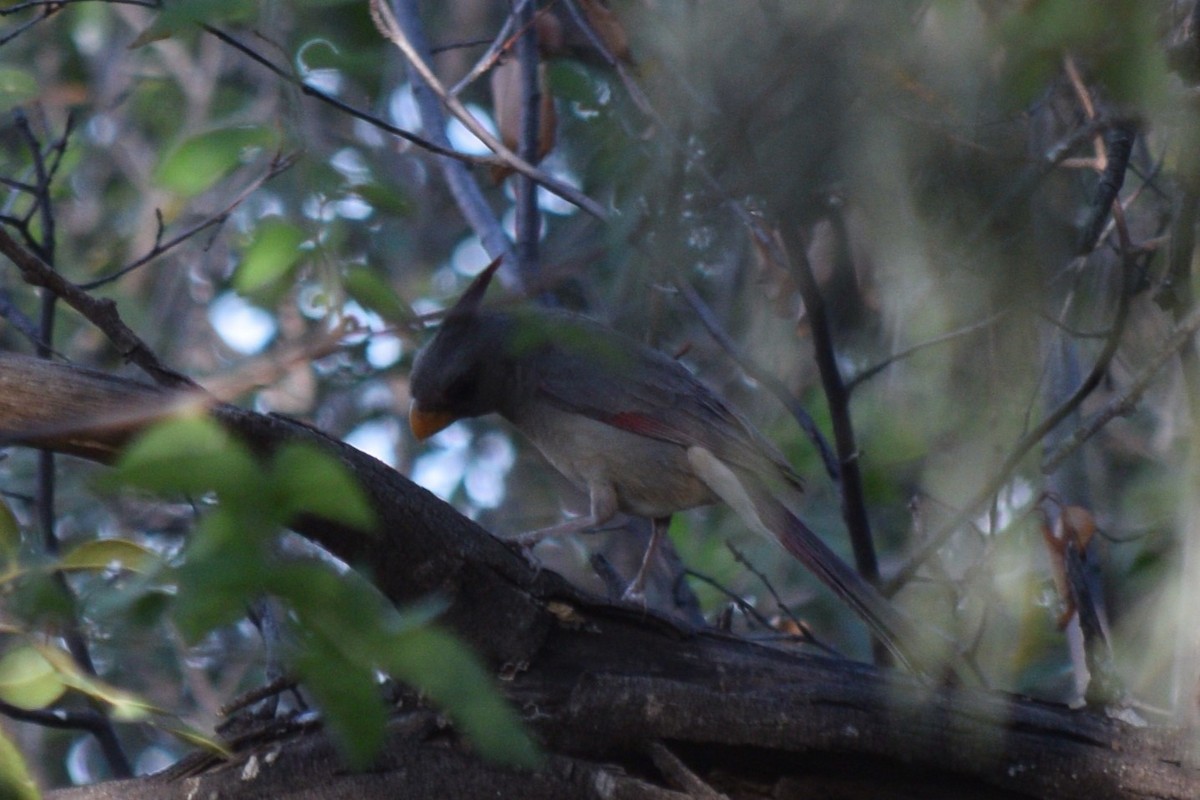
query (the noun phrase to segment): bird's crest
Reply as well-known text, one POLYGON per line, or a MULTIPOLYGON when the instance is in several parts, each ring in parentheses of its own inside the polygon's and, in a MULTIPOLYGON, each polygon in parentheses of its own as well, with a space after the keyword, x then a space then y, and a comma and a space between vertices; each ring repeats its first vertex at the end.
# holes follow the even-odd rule
POLYGON ((447 314, 446 319, 460 319, 472 316, 477 312, 482 303, 483 298, 490 283, 501 263, 503 257, 497 257, 482 271, 475 278, 447 314))

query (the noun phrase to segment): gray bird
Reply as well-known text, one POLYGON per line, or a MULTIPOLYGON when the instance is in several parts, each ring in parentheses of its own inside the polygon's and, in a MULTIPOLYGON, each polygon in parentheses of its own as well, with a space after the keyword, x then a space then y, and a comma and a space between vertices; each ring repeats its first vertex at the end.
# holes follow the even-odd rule
POLYGON ((754 530, 777 541, 847 603, 899 659, 922 670, 948 654, 945 639, 934 641, 835 554, 778 498, 796 495, 802 480, 773 446, 742 417, 675 360, 601 324, 574 313, 541 309, 486 310, 481 303, 500 261, 483 270, 450 310, 433 339, 417 354, 411 376, 410 428, 422 440, 457 420, 497 412, 529 439, 556 469, 590 496, 590 513, 518 538, 526 546, 545 537, 597 528, 620 511, 653 519, 653 534, 640 570, 625 596, 639 598, 645 573, 672 513, 723 500, 754 530))

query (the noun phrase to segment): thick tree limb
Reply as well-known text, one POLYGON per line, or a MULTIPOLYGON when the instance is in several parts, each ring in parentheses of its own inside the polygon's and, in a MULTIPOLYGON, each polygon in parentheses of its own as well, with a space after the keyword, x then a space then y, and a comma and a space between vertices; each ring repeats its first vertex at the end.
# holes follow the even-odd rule
MULTIPOLYGON (((1200 771, 1190 764, 1191 740, 1172 731, 1136 728, 1096 713, 1078 712, 1005 695, 967 690, 933 690, 906 676, 842 661, 796 655, 712 632, 686 631, 649 613, 607 605, 572 588, 551 572, 537 572, 493 537, 385 465, 294 421, 214 404, 212 414, 260 449, 301 438, 334 451, 359 478, 384 522, 387 536, 366 538, 317 519, 297 520, 295 528, 342 558, 371 572, 387 595, 401 602, 437 592, 451 604, 446 620, 508 677, 503 685, 551 757, 545 773, 524 774, 480 763, 438 726, 411 726, 398 716, 395 741, 370 773, 345 775, 321 734, 298 734, 187 778, 102 785, 54 793, 59 799, 223 796, 227 797, 430 797, 676 798, 689 796, 674 777, 655 768, 654 745, 661 742, 696 779, 731 797, 921 797, 1183 798, 1200 796, 1200 771)), ((0 437, 107 461, 137 429, 193 396, 22 357, 0 355, 0 437)))

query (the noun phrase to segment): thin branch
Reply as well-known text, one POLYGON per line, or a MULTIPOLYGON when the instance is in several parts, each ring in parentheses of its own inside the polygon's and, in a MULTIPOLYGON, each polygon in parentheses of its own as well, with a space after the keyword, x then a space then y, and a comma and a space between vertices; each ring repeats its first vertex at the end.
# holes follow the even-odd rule
POLYGON ((1097 339, 1102 340, 1107 338, 1110 334, 1110 330, 1094 331, 1090 331, 1075 329, 1062 320, 1038 309, 1035 313, 1039 318, 1069 335, 1076 338, 1085 339, 1097 339))
POLYGON ((1032 194, 1039 184, 1080 145, 1116 123, 1110 119, 1102 116, 1091 120, 1075 129, 1045 151, 1039 159, 1027 167, 1015 180, 1007 191, 983 214, 978 222, 965 238, 968 247, 975 245, 991 228, 993 224, 1005 211, 1032 194))
POLYGON ((0 714, 8 718, 49 728, 60 729, 81 730, 94 733, 110 720, 104 715, 92 710, 39 709, 33 710, 22 708, 0 700, 0 714))
MULTIPOLYGON (((774 600, 777 608, 795 627, 800 633, 801 638, 806 642, 814 645, 831 654, 836 654, 835 650, 819 641, 811 631, 809 627, 796 616, 784 601, 765 574, 754 565, 732 542, 726 541, 726 546, 737 562, 751 572, 765 588, 774 600)), ((769 625, 770 629, 778 629, 769 625)))
MULTIPOLYGON (((504 258, 507 265, 515 267, 516 257, 509 237, 485 197, 474 174, 459 162, 444 158, 438 160, 443 179, 463 217, 478 237, 490 258, 504 258)), ((414 100, 418 110, 424 132, 439 143, 448 144, 446 121, 441 100, 410 66, 408 72, 414 100)), ((396 11, 415 49, 421 53, 429 52, 416 3, 397 0, 396 11)), ((509 289, 517 288, 518 274, 515 269, 505 268, 501 273, 501 279, 509 289)), ((500 163, 493 156, 489 163, 500 163)))
POLYGON ((49 13, 43 15, 27 21, 19 27, 11 31, 2 37, 0 37, 0 48, 14 40, 39 23, 48 18, 49 13))
POLYGON ((1105 229, 1111 211, 1123 185, 1137 131, 1136 126, 1128 122, 1114 124, 1104 135, 1107 155, 1100 181, 1096 188, 1090 217, 1083 230, 1077 253, 1082 254, 1089 252, 1095 247, 1105 229))
MULTIPOLYGON (((508 48, 516 17, 532 0, 521 0, 516 9, 505 17, 504 22, 496 36, 491 40, 489 46, 476 63, 464 76, 449 89, 449 95, 456 97, 470 85, 490 69, 494 67, 500 55, 508 48)), ((431 48, 430 55, 437 53, 436 49, 431 48)))
POLYGON ((896 362, 907 358, 925 349, 969 335, 992 325, 1009 314, 1011 310, 1002 310, 976 322, 916 344, 891 355, 874 365, 865 369, 846 381, 846 391, 851 394, 859 385, 872 378, 896 362))
POLYGON ((446 52, 492 44, 493 40, 489 38, 481 38, 477 39, 455 42, 434 46, 430 49, 431 55, 437 55, 446 52))
MULTIPOLYGON (((28 147, 35 176, 31 214, 38 213, 40 227, 37 238, 27 227, 23 232, 33 251, 53 271, 56 246, 56 220, 50 194, 54 174, 70 136, 71 123, 69 118, 61 138, 48 149, 54 164, 48 164, 40 141, 33 131, 24 112, 18 108, 14 124, 28 147)), ((37 457, 35 503, 37 523, 45 553, 55 557, 60 552, 56 508, 56 454, 50 449, 38 449, 37 457)), ((85 673, 94 676, 98 674, 76 608, 78 598, 62 571, 54 573, 53 584, 71 611, 65 618, 61 634, 74 661, 85 673)), ((92 731, 113 774, 118 777, 132 777, 132 767, 110 720, 103 716, 92 731)), ((58 296, 47 288, 41 292, 37 352, 38 358, 51 358, 58 296)), ((97 699, 89 698, 88 702, 98 714, 100 709, 97 699)))
POLYGON ((683 761, 659 741, 651 741, 648 745, 648 753, 656 768, 674 785, 683 790, 684 796, 698 800, 730 800, 729 796, 717 790, 689 768, 683 761))
POLYGON ((608 212, 596 202, 578 190, 544 172, 510 150, 475 118, 459 99, 451 95, 435 74, 425 59, 420 55, 384 0, 371 0, 370 7, 373 19, 381 34, 399 48, 413 69, 438 97, 455 118, 500 158, 505 165, 542 185, 549 191, 602 220, 608 219, 608 212))
POLYGON ((270 180, 293 166, 299 158, 299 154, 292 154, 285 157, 274 159, 266 172, 253 181, 228 204, 221 210, 166 241, 162 241, 161 214, 159 218, 159 230, 154 244, 149 251, 139 258, 110 274, 86 283, 79 284, 79 288, 85 291, 90 291, 115 281, 155 259, 208 228, 223 224, 234 211, 253 193, 270 180))
MULTIPOLYGON (((611 52, 603 38, 596 31, 587 17, 579 8, 575 0, 562 0, 573 21, 583 32, 594 49, 601 56, 608 66, 616 71, 634 104, 645 114, 661 124, 662 119, 650 103, 649 99, 636 80, 630 73, 625 64, 611 52)), ((660 124, 660 129, 668 129, 660 124)))
POLYGON ((138 366, 162 386, 195 388, 195 383, 185 376, 163 365, 152 351, 121 319, 114 301, 103 298, 95 298, 65 278, 20 244, 4 229, 0 227, 0 253, 7 257, 21 272, 23 280, 30 285, 47 289, 84 316, 105 334, 125 360, 138 366))
POLYGON ((36 724, 45 728, 54 728, 70 730, 84 730, 96 738, 115 777, 133 777, 133 767, 125 756, 112 721, 98 710, 69 711, 58 709, 24 709, 0 699, 0 714, 14 720, 36 724))
POLYGON ((47 16, 62 7, 69 5, 74 5, 86 2, 103 2, 107 5, 132 5, 157 10, 161 8, 161 4, 156 0, 28 0, 0 9, 0 17, 6 16, 35 8, 47 9, 47 16))
POLYGON ((7 177, 0 176, 0 184, 6 187, 22 193, 32 194, 36 191, 33 185, 7 177))
POLYGON ((1124 393, 1112 399, 1102 408, 1094 412, 1053 451, 1042 460, 1041 471, 1047 475, 1057 469, 1060 463, 1117 416, 1125 416, 1134 411, 1140 399, 1159 372, 1181 349, 1191 341, 1191 337, 1200 329, 1200 308, 1194 308, 1190 313, 1184 316, 1172 334, 1136 377, 1124 393))
POLYGON ((286 82, 297 87, 304 94, 329 105, 353 117, 433 153, 473 165, 491 165, 500 163, 498 158, 482 157, 460 152, 393 125, 378 117, 342 101, 310 85, 286 70, 278 66, 252 48, 225 32, 211 25, 205 24, 201 27, 208 33, 236 49, 286 82))
MULTIPOLYGON (((785 233, 785 240, 791 240, 790 253, 778 253, 801 294, 813 341, 813 351, 829 410, 842 480, 839 485, 841 508, 858 571, 869 584, 880 585, 880 573, 866 503, 858 447, 849 405, 850 396, 838 366, 832 328, 826 312, 825 303, 806 253, 807 247, 800 232, 789 228, 785 233)), ((883 643, 876 637, 874 644, 877 661, 884 663, 888 655, 883 643)))
MULTIPOLYGON (((516 43, 516 57, 519 65, 521 105, 519 154, 527 163, 534 164, 538 157, 541 128, 541 90, 539 76, 538 38, 536 28, 533 24, 534 6, 527 1, 515 12, 521 31, 516 43)), ((517 266, 523 286, 539 284, 539 238, 541 222, 537 200, 538 185, 527 175, 518 175, 515 180, 516 208, 516 240, 517 266)))
MULTIPOLYGON (((30 192, 33 199, 31 213, 37 213, 41 223, 41 239, 35 239, 29 231, 23 230, 26 240, 41 259, 54 266, 55 221, 49 195, 51 180, 41 149, 41 144, 33 132, 26 115, 22 109, 18 108, 15 113, 15 126, 28 147, 34 172, 35 180, 30 192)), ((43 329, 42 334, 43 340, 48 342, 50 338, 43 329)), ((43 315, 47 311, 43 304, 43 315)), ((48 297, 52 304, 53 295, 48 297)), ((43 295, 43 302, 48 298, 43 295)))
POLYGON ((726 587, 713 578, 688 567, 684 572, 685 576, 694 578, 711 587, 725 596, 741 611, 752 620, 756 622, 766 630, 775 631, 775 626, 749 602, 732 590, 726 587))
POLYGON ((983 506, 1010 481, 1017 467, 1030 451, 1042 441, 1046 434, 1073 413, 1100 383, 1107 371, 1124 331, 1136 285, 1138 266, 1135 258, 1122 242, 1123 281, 1114 320, 1101 352, 1088 375, 1070 396, 1020 439, 995 473, 957 513, 920 545, 910 558, 885 585, 884 594, 891 595, 904 586, 932 553, 941 547, 953 532, 970 519, 977 509, 983 506))
POLYGON ((841 483, 840 468, 831 447, 808 412, 778 377, 742 353, 729 335, 721 326, 715 314, 690 284, 679 282, 678 289, 709 333, 746 375, 763 385, 782 404, 787 408, 797 423, 817 449, 828 474, 835 483, 841 483))
POLYGON ((36 347, 50 349, 49 343, 44 342, 35 322, 12 302, 11 295, 6 289, 0 289, 0 318, 6 319, 10 324, 36 347))

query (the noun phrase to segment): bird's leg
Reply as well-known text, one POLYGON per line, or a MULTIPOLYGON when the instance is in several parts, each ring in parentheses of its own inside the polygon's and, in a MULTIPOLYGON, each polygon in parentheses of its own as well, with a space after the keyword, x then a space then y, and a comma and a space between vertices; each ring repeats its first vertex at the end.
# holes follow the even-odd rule
POLYGON ((570 519, 549 527, 521 534, 509 540, 527 551, 545 539, 585 531, 596 527, 610 520, 617 512, 618 508, 615 490, 611 486, 595 485, 590 487, 590 509, 588 514, 570 519))
POLYGON ((656 517, 651 520, 652 532, 639 569, 633 580, 625 590, 622 597, 623 601, 645 604, 644 588, 647 576, 657 554, 661 542, 669 527, 670 515, 656 517))

